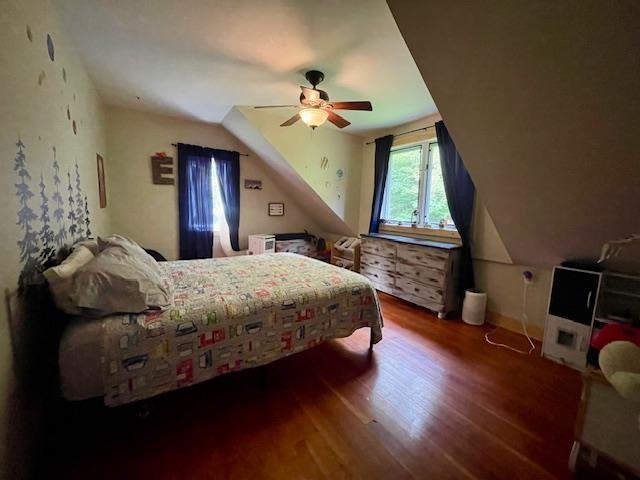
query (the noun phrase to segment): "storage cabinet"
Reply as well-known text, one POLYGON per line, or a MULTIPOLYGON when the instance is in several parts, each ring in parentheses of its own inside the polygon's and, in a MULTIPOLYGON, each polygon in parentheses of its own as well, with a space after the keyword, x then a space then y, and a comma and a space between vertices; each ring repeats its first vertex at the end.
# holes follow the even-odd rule
POLYGON ((602 273, 565 267, 555 267, 554 269, 543 341, 543 354, 552 359, 579 368, 585 368, 592 331, 597 302, 598 302, 602 273))
POLYGON ((583 325, 591 325, 595 308, 601 275, 600 273, 584 271, 575 269, 557 267, 554 271, 550 298, 549 313, 554 316, 564 318, 583 325))
POLYGON ((370 234, 363 236, 361 252, 361 273, 369 279, 376 289, 432 310, 442 318, 448 313, 459 309, 460 297, 457 290, 460 249, 458 245, 383 234, 370 234))

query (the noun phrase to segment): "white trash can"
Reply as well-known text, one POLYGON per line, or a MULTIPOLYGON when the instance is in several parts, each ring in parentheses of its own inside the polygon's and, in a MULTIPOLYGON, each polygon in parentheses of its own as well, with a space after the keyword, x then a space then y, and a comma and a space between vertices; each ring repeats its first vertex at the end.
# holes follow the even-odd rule
POLYGON ((480 325, 484 324, 485 320, 487 297, 486 293, 476 289, 466 289, 465 294, 462 312, 462 318, 465 323, 473 325, 480 325))

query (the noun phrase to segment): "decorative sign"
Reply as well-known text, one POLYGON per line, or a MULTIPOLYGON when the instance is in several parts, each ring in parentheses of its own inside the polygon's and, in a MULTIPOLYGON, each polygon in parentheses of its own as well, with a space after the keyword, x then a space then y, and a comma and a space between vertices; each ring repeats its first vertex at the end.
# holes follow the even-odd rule
POLYGON ((269 216, 284 216, 284 203, 269 203, 268 206, 268 212, 269 216))
POLYGON ((173 158, 166 156, 153 156, 151 159, 153 184, 166 185, 174 185, 173 168, 173 158))
POLYGON ((244 184, 244 188, 247 189, 252 189, 261 190, 262 188, 262 182, 261 180, 257 180, 245 179, 244 184))
POLYGON ((106 208, 107 204, 106 191, 105 178, 104 163, 102 155, 97 154, 97 166, 98 180, 99 196, 100 208, 106 208))

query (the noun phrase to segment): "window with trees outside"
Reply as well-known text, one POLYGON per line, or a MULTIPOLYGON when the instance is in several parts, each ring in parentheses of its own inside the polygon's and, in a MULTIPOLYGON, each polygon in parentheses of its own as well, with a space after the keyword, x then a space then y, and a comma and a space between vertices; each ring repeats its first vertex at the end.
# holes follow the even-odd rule
POLYGON ((420 227, 435 228, 442 228, 455 231, 455 226, 451 218, 447 202, 442 175, 439 150, 437 141, 419 143, 393 148, 390 155, 389 164, 381 217, 384 223, 392 225, 416 225, 420 227))

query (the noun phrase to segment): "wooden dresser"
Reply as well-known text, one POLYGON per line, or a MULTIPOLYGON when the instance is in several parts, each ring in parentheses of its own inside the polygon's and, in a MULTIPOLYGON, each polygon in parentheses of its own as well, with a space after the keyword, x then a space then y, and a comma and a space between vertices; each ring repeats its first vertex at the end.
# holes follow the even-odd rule
POLYGON ((393 295, 438 313, 439 318, 443 318, 449 313, 460 309, 460 296, 457 291, 459 272, 460 246, 453 244, 385 234, 367 234, 362 236, 360 273, 368 278, 377 290, 393 295))

